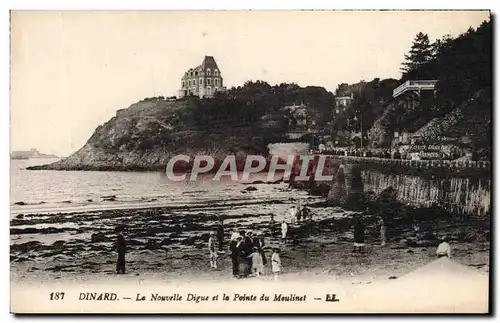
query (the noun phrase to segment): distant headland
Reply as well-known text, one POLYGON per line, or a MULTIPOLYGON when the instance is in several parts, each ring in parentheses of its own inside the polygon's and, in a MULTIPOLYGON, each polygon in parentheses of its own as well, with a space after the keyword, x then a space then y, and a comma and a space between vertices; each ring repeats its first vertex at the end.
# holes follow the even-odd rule
POLYGON ((10 158, 13 160, 21 159, 40 158, 58 158, 58 156, 50 154, 46 154, 40 153, 37 148, 32 148, 28 151, 12 151, 11 154, 10 158))

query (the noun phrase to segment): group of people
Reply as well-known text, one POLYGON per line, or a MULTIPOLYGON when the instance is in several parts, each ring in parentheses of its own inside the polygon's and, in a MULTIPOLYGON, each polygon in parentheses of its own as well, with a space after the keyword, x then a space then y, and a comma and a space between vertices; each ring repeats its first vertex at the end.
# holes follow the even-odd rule
MULTIPOLYGON (((252 276, 258 277, 263 274, 264 268, 268 263, 264 249, 265 245, 265 241, 262 234, 255 234, 250 231, 238 231, 240 232, 235 232, 231 235, 229 247, 231 253, 232 267, 232 273, 235 278, 244 278, 252 276)), ((276 280, 281 270, 281 260, 279 254, 280 253, 279 248, 274 247, 271 259, 271 268, 276 280)))
MULTIPOLYGON (((283 244, 287 242, 288 232, 289 228, 289 224, 302 223, 300 222, 308 220, 311 221, 312 219, 312 213, 308 207, 304 205, 305 206, 298 206, 292 205, 290 209, 286 213, 281 223, 281 241, 283 244)), ((274 232, 276 222, 274 219, 274 215, 271 214, 270 227, 271 231, 274 232)))
POLYGON ((352 149, 334 149, 328 153, 335 155, 345 156, 368 157, 373 157, 389 159, 401 159, 402 157, 398 150, 392 153, 388 150, 378 151, 373 152, 369 149, 363 149, 355 148, 357 149, 350 148, 352 149))
MULTIPOLYGON (((353 253, 360 253, 364 252, 365 246, 365 233, 366 229, 363 223, 359 218, 355 218, 354 225, 354 244, 353 253)), ((380 231, 380 238, 381 242, 380 246, 384 247, 387 243, 387 227, 385 222, 382 216, 378 216, 377 226, 380 231)))
MULTIPOLYGON (((305 205, 301 206, 292 205, 288 211, 286 213, 284 217, 283 222, 286 222, 290 224, 300 223, 301 221, 312 220, 312 214, 309 208, 305 205)), ((273 222, 275 217, 271 216, 271 217, 271 222, 273 222)))
MULTIPOLYGON (((370 157, 382 158, 386 159, 405 160, 437 159, 440 160, 454 160, 468 155, 465 151, 452 150, 448 152, 442 151, 432 151, 428 152, 424 151, 405 151, 401 152, 397 149, 393 150, 385 149, 387 150, 375 150, 355 148, 350 148, 344 149, 321 150, 320 153, 325 154, 341 156, 370 157)), ((472 151, 470 155, 470 160, 474 161, 478 160, 478 155, 476 151, 472 151)), ((315 153, 315 151, 310 153, 315 153)))
MULTIPOLYGON (((229 245, 230 255, 232 262, 232 273, 235 278, 243 278, 253 276, 258 277, 263 274, 265 266, 269 263, 265 253, 265 242, 263 234, 243 230, 241 231, 232 233, 229 245)), ((222 219, 219 219, 216 231, 210 233, 208 241, 208 247, 210 255, 210 267, 216 270, 219 254, 224 252, 223 248, 224 244, 224 228, 222 219)), ((295 223, 295 219, 299 222, 303 219, 312 219, 312 212, 305 206, 300 207, 292 206, 286 214, 281 224, 281 242, 286 244, 288 235, 288 226, 295 223)), ((114 229, 117 235, 115 247, 118 254, 116 269, 116 274, 125 274, 125 263, 126 241, 123 234, 124 230, 124 226, 119 226, 114 229)), ((353 253, 360 253, 364 252, 365 246, 365 226, 360 218, 354 218, 354 246, 353 253)), ((276 281, 281 271, 281 267, 280 248, 273 247, 270 262, 270 267, 276 281)), ((436 251, 438 257, 451 257, 451 247, 446 238, 441 241, 436 251)), ((387 242, 387 227, 383 217, 379 216, 377 224, 380 231, 381 247, 385 246, 387 242)), ((270 225, 273 232, 276 224, 273 214, 271 216, 270 225)))
MULTIPOLYGON (((256 233, 244 230, 237 232, 233 232, 230 238, 229 247, 230 255, 232 262, 232 273, 235 278, 243 278, 253 276, 258 277, 264 272, 264 267, 268 265, 268 260, 264 251, 265 243, 264 236, 260 233, 256 233)), ((289 224, 301 223, 301 221, 312 220, 312 213, 306 205, 300 206, 293 205, 286 213, 281 223, 281 243, 286 244, 289 233, 289 224)), ((210 265, 212 269, 217 269, 217 260, 220 253, 224 253, 223 249, 224 239, 224 229, 222 220, 219 220, 216 231, 211 233, 209 238, 208 245, 210 256, 210 265)), ((270 268, 276 280, 281 270, 281 265, 280 252, 279 248, 275 247, 272 250, 270 268)), ((270 225, 271 232, 275 232, 276 222, 273 214, 271 214, 270 225)))

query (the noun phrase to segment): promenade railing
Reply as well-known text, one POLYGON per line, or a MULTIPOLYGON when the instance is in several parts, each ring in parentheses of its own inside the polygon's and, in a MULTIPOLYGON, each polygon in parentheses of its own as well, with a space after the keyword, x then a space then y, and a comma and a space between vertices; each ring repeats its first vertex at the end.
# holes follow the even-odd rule
POLYGON ((388 163, 394 165, 409 166, 413 168, 420 168, 424 169, 429 168, 443 168, 467 169, 474 168, 478 169, 489 170, 491 166, 491 161, 479 161, 457 160, 419 160, 397 159, 374 157, 348 156, 325 153, 323 155, 343 160, 349 162, 370 162, 384 164, 388 163))

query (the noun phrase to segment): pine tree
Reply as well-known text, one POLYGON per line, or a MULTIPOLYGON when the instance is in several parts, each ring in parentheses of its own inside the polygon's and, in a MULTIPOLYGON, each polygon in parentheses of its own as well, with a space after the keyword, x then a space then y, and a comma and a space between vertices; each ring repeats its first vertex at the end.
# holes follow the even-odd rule
POLYGON ((403 79, 420 79, 428 77, 425 65, 433 59, 434 55, 434 49, 432 44, 430 43, 428 35, 421 32, 416 35, 409 53, 405 55, 405 61, 402 65, 403 79))

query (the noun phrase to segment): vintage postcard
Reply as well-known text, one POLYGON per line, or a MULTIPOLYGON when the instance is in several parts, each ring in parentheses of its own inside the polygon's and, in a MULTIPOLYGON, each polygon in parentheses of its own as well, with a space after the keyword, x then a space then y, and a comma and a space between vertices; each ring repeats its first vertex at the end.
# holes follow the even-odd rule
POLYGON ((11 10, 10 308, 12 313, 367 313, 490 313, 491 193, 492 189, 492 20, 490 10, 458 11, 33 11, 11 10))

